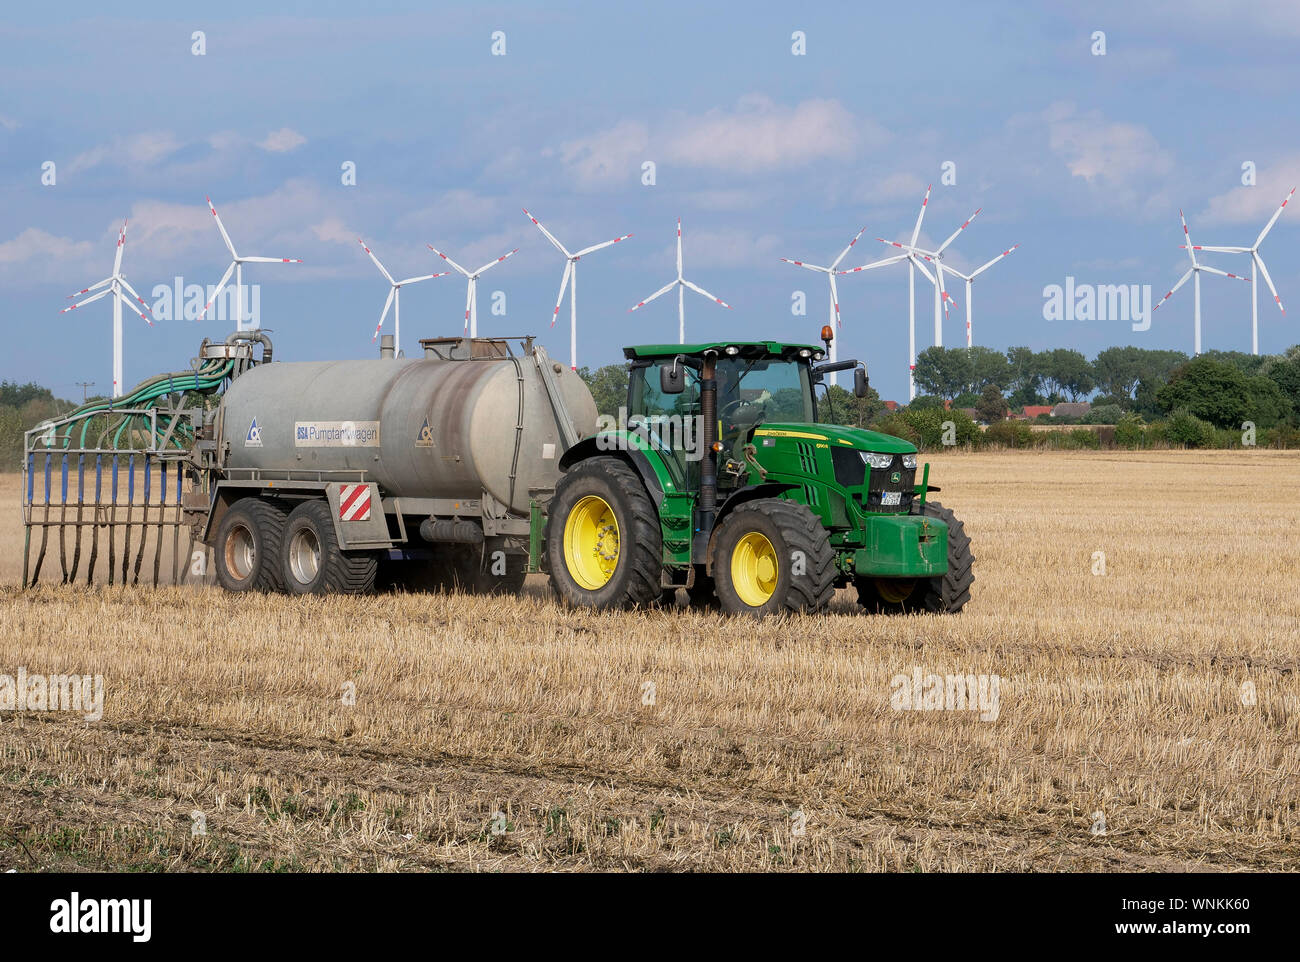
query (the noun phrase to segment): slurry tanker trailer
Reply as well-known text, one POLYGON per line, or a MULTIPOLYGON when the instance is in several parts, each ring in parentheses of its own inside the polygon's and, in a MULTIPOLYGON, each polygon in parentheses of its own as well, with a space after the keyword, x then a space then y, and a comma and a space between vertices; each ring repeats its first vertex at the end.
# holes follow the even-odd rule
MULTIPOLYGON (((514 592, 529 573, 544 573, 565 603, 603 609, 655 605, 685 589, 692 602, 753 614, 824 610, 839 586, 854 586, 861 606, 876 612, 957 612, 970 600, 974 560, 963 523, 931 497, 927 464, 918 479, 917 448, 899 437, 833 424, 829 396, 816 390, 832 371, 853 371, 855 395, 867 394, 866 368, 856 361, 827 362, 820 346, 766 341, 649 345, 624 348, 630 376, 626 407, 617 418, 602 417, 579 375, 551 359, 531 337, 422 339, 422 357, 394 358, 389 337, 373 360, 272 363, 272 342, 256 330, 202 345, 191 372, 152 378, 123 399, 94 405, 28 434, 24 503, 29 531, 41 526, 37 578, 50 527, 68 518, 70 464, 76 463, 77 566, 84 503, 98 525, 118 515, 119 450, 130 439, 144 461, 144 516, 149 519, 151 459, 162 460, 158 545, 166 516, 211 548, 217 581, 229 591, 281 591, 294 594, 363 593, 388 585, 514 592), (63 502, 52 517, 53 464, 61 457, 63 502), (112 507, 100 493, 101 465, 112 455, 112 507), (94 502, 83 501, 86 457, 95 458, 94 502), (45 521, 38 520, 34 483, 44 464, 45 521), (169 462, 177 475, 168 495, 169 462)), ((125 512, 128 529, 121 579, 126 582, 136 461, 132 454, 125 512)))

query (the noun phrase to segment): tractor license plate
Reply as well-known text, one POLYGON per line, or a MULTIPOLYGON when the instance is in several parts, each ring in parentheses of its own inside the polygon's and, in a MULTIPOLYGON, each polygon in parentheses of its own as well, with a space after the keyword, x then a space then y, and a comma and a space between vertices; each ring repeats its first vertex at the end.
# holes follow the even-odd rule
POLYGON ((897 506, 901 505, 901 500, 902 492, 894 491, 895 492, 884 491, 881 496, 881 506, 897 506))

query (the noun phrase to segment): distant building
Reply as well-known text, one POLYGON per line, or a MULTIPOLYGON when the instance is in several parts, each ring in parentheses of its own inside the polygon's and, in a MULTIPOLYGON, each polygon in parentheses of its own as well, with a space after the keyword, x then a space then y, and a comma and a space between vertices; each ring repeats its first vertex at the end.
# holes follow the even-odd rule
POLYGON ((1026 405, 1023 409, 1023 413, 1022 418, 1032 420, 1040 416, 1051 415, 1052 411, 1052 406, 1048 405, 1026 405))
POLYGON ((1087 402, 1064 402, 1056 405, 1052 408, 1050 413, 1053 418, 1064 417, 1078 418, 1088 414, 1091 408, 1091 404, 1087 402))
POLYGON ((963 407, 961 408, 955 409, 965 414, 974 421, 978 421, 982 420, 976 409, 972 407, 963 407))
POLYGON ((887 411, 894 412, 898 410, 899 406, 898 402, 891 400, 885 400, 883 403, 887 411))

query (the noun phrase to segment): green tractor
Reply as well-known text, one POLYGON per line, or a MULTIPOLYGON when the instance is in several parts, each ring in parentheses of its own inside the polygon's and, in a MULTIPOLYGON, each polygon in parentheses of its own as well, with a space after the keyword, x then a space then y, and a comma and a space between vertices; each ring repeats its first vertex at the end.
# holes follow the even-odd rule
POLYGON ((543 563, 559 596, 572 605, 609 609, 655 605, 685 588, 693 604, 716 604, 729 613, 819 612, 828 606, 837 587, 855 585, 860 604, 869 611, 956 613, 970 600, 974 557, 961 520, 929 496, 928 465, 917 483, 917 449, 905 440, 862 429, 819 423, 816 388, 831 371, 854 371, 854 394, 867 394, 866 368, 854 360, 825 363, 821 347, 773 342, 721 342, 690 345, 651 345, 625 348, 630 370, 626 415, 568 449, 559 463, 563 473, 548 504, 533 507, 532 569, 543 563))

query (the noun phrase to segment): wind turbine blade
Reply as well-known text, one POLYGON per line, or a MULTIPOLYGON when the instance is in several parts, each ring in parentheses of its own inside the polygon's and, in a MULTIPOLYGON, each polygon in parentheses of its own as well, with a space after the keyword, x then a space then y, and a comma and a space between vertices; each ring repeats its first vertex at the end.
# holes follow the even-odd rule
POLYGON ((912 252, 916 250, 915 248, 909 245, 905 245, 895 241, 888 240, 883 238, 877 237, 876 240, 882 243, 905 251, 912 252))
POLYGON ((532 222, 563 255, 567 258, 572 256, 562 244, 525 208, 521 208, 525 214, 532 222))
POLYGON ((464 276, 469 277, 470 273, 442 252, 427 243, 426 246, 451 266, 455 270, 464 276))
POLYGON ((389 280, 390 284, 396 283, 390 274, 382 264, 377 257, 365 243, 358 237, 358 242, 362 248, 385 277, 389 280))
POLYGON ((907 255, 908 258, 912 265, 916 267, 928 281, 932 284, 936 283, 935 278, 916 255, 907 255))
POLYGON ((59 313, 65 313, 86 305, 101 298, 113 293, 113 289, 109 288, 99 292, 84 300, 62 309, 59 313))
POLYGON ((148 317, 127 297, 120 291, 120 290, 115 292, 122 304, 129 308, 142 318, 151 328, 153 325, 152 320, 148 317))
MULTIPOLYGON (((1250 253, 1252 249, 1245 247, 1233 247, 1197 245, 1193 249, 1199 251, 1231 253, 1250 253)), ((1182 247, 1187 245, 1180 245, 1182 247)))
POLYGON ((378 337, 381 329, 386 319, 387 314, 396 294, 397 288, 395 285, 390 287, 390 290, 374 333, 372 336, 372 344, 378 337))
POLYGON ((701 295, 713 300, 725 308, 731 309, 731 306, 722 300, 689 281, 683 279, 682 284, 686 287, 701 295))
POLYGON ((481 274, 491 267, 496 265, 508 258, 518 251, 520 249, 516 248, 487 263, 474 272, 476 275, 481 274))
POLYGON ((1280 216, 1283 210, 1287 205, 1291 197, 1295 192, 1296 188, 1294 186, 1268 222, 1257 238, 1254 247, 1258 248, 1280 216))
POLYGON ((675 279, 648 297, 639 302, 629 309, 629 313, 639 309, 670 290, 679 283, 675 279))
POLYGON ((125 279, 126 278, 118 277, 119 284, 132 294, 140 304, 144 306, 147 312, 152 313, 148 305, 144 300, 125 279))
POLYGON ((972 280, 981 273, 988 269, 994 264, 1000 260, 1008 256, 1021 245, 1017 243, 1010 248, 1004 251, 974 271, 967 279, 972 280))
POLYGON ((203 320, 207 312, 225 287, 233 273, 236 267, 238 262, 232 262, 225 273, 209 299, 203 310, 196 319, 197 322, 203 320))
POLYGON ((921 229, 923 220, 931 193, 932 185, 927 185, 926 193, 921 206, 910 243, 913 247, 917 242, 921 229))
POLYGON ((109 284, 113 281, 113 276, 111 276, 85 289, 83 289, 71 295, 68 295, 68 299, 73 299, 91 291, 96 290, 109 284))
POLYGON ((1199 265, 1199 269, 1214 274, 1230 278, 1242 280, 1249 283, 1250 278, 1230 272, 1226 272, 1222 270, 1205 265, 1199 265))
POLYGON ((955 302, 946 290, 943 280, 944 269, 941 262, 936 262, 936 270, 937 282, 946 318, 950 313, 950 303, 955 306, 955 302))
POLYGON ((864 226, 853 239, 834 260, 830 266, 832 272, 837 268, 839 264, 854 246, 866 230, 866 226, 864 226))
POLYGON ((440 272, 432 274, 417 276, 395 281, 394 284, 402 286, 418 282, 443 276, 449 276, 451 272, 440 272))
POLYGON ((940 245, 934 253, 937 254, 942 252, 951 242, 957 238, 960 233, 966 229, 969 225, 979 214, 982 210, 982 206, 974 212, 967 220, 940 245))
POLYGON ((303 263, 302 259, 256 256, 248 256, 239 258, 240 262, 273 263, 303 263))
POLYGON ((232 258, 238 259, 238 256, 220 218, 215 209, 209 197, 207 197, 207 202, 213 216, 225 243, 232 255, 232 258))
POLYGON ((1252 255, 1276 302, 1280 310, 1285 314, 1285 309, 1262 259, 1257 252, 1252 255))
POLYGON ((612 240, 583 249, 573 256, 575 258, 582 257, 595 251, 618 243, 629 238, 634 235, 629 233, 616 238, 612 240))
POLYGON ((123 225, 119 233, 113 271, 114 276, 120 274, 120 270, 124 249, 127 221, 125 218, 123 225))
POLYGON ((1185 237, 1185 245, 1181 245, 1187 250, 1192 263, 1195 267, 1197 263, 1194 252, 1195 248, 1191 245, 1190 236, 1183 211, 1181 208, 1179 212, 1185 237))
POLYGON ((1152 309, 1153 312, 1166 302, 1196 271, 1190 268, 1180 279, 1152 309))
POLYGON ((467 295, 465 311, 465 322, 464 333, 468 334, 471 308, 475 286, 472 278, 467 285, 467 295))
POLYGON ((676 264, 678 277, 679 281, 683 275, 682 235, 681 222, 680 216, 677 220, 676 257, 676 264))
POLYGON ((571 272, 573 268, 573 260, 566 260, 566 265, 562 275, 562 280, 551 323, 551 327, 554 327, 558 319, 558 312, 562 303, 570 278, 571 272))
POLYGON ((850 269, 834 272, 842 275, 864 271, 899 262, 908 258, 908 254, 900 254, 850 269))
POLYGON ((837 289, 835 279, 835 272, 831 270, 828 274, 832 304, 837 330, 841 327, 841 323, 837 289))
POLYGON ((810 270, 826 273, 833 273, 832 269, 815 265, 800 261, 782 257, 779 259, 784 262, 810 270))

